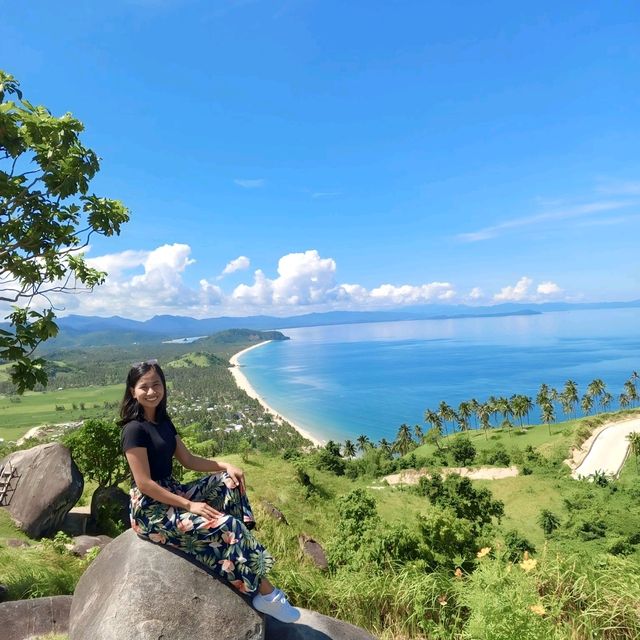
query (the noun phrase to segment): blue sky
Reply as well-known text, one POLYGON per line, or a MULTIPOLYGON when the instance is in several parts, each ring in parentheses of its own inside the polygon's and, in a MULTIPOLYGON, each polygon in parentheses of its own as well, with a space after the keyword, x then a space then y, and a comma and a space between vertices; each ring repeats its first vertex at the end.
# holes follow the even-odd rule
POLYGON ((94 239, 87 257, 111 273, 106 285, 90 294, 59 300, 66 312, 146 318, 160 312, 204 316, 270 313, 289 315, 317 310, 387 308, 421 303, 490 304, 510 300, 627 300, 640 298, 640 264, 637 246, 640 228, 640 6, 635 2, 441 2, 421 1, 115 0, 109 3, 4 3, 0 35, 1 66, 20 80, 26 97, 60 114, 70 110, 86 124, 85 142, 102 157, 102 171, 94 182, 96 193, 124 200, 133 215, 119 238, 94 239))

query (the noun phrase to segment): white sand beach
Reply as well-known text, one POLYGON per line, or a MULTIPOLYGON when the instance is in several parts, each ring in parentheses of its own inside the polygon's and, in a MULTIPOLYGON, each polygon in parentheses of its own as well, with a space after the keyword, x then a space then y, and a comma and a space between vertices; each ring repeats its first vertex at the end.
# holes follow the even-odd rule
POLYGON ((239 362, 239 358, 244 354, 251 350, 262 346, 272 341, 265 341, 247 348, 233 355, 230 359, 230 364, 232 365, 229 369, 237 386, 244 391, 252 398, 256 399, 262 406, 267 411, 273 416, 276 421, 280 423, 284 421, 291 425, 296 431, 309 440, 316 446, 324 446, 325 442, 313 436, 306 430, 285 416, 281 414, 271 407, 254 389, 247 378, 241 370, 242 365, 239 362))

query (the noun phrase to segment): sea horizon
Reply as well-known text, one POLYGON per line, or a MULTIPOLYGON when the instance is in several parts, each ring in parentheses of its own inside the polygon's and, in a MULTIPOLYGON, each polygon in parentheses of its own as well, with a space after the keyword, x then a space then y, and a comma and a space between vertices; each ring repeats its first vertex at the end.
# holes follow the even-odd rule
MULTIPOLYGON (((426 409, 436 410, 442 400, 453 406, 473 398, 481 402, 492 396, 528 395, 534 398, 542 382, 560 390, 568 378, 577 381, 581 396, 592 379, 601 378, 614 398, 610 408, 618 408, 618 396, 632 371, 640 368, 639 308, 547 312, 532 316, 433 319, 308 327, 281 330, 291 340, 275 341, 241 355, 238 360, 247 379, 257 394, 279 413, 320 440, 353 440, 363 433, 373 441, 393 440, 400 424, 419 425, 425 430, 424 413, 426 409)), ((537 407, 530 415, 531 424, 540 422, 537 407)), ((570 419, 557 409, 556 421, 570 419)))

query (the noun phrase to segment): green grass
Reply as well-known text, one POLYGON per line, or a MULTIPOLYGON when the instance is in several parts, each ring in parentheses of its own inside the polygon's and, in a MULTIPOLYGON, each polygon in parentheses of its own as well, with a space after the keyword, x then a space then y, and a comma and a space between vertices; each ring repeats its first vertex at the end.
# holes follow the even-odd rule
POLYGON ((4 509, 0 509, 0 542, 4 539, 10 538, 28 541, 29 539, 25 534, 14 525, 8 512, 4 509))
POLYGON ((217 358, 209 354, 200 352, 186 353, 182 356, 167 363, 166 366, 174 368, 203 368, 211 366, 218 362, 217 358))
MULTIPOLYGON (((22 396, 0 396, 0 436, 6 440, 15 440, 22 436, 32 427, 40 425, 76 421, 86 418, 101 416, 106 412, 102 403, 118 401, 122 398, 123 390, 123 385, 118 384, 99 387, 92 386, 44 392, 27 392, 22 396), (72 406, 75 402, 78 408, 83 402, 86 408, 73 410, 72 406), (56 406, 65 406, 65 411, 56 410, 56 406)), ((110 414, 114 414, 114 410, 108 410, 110 414)))

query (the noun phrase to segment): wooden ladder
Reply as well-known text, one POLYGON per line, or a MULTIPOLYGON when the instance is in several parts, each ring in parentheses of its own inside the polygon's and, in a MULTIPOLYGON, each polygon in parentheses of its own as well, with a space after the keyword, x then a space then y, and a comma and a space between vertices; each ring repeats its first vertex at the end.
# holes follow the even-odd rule
POLYGON ((9 461, 6 464, 0 467, 0 506, 8 506, 15 490, 20 476, 18 475, 17 471, 9 461))

